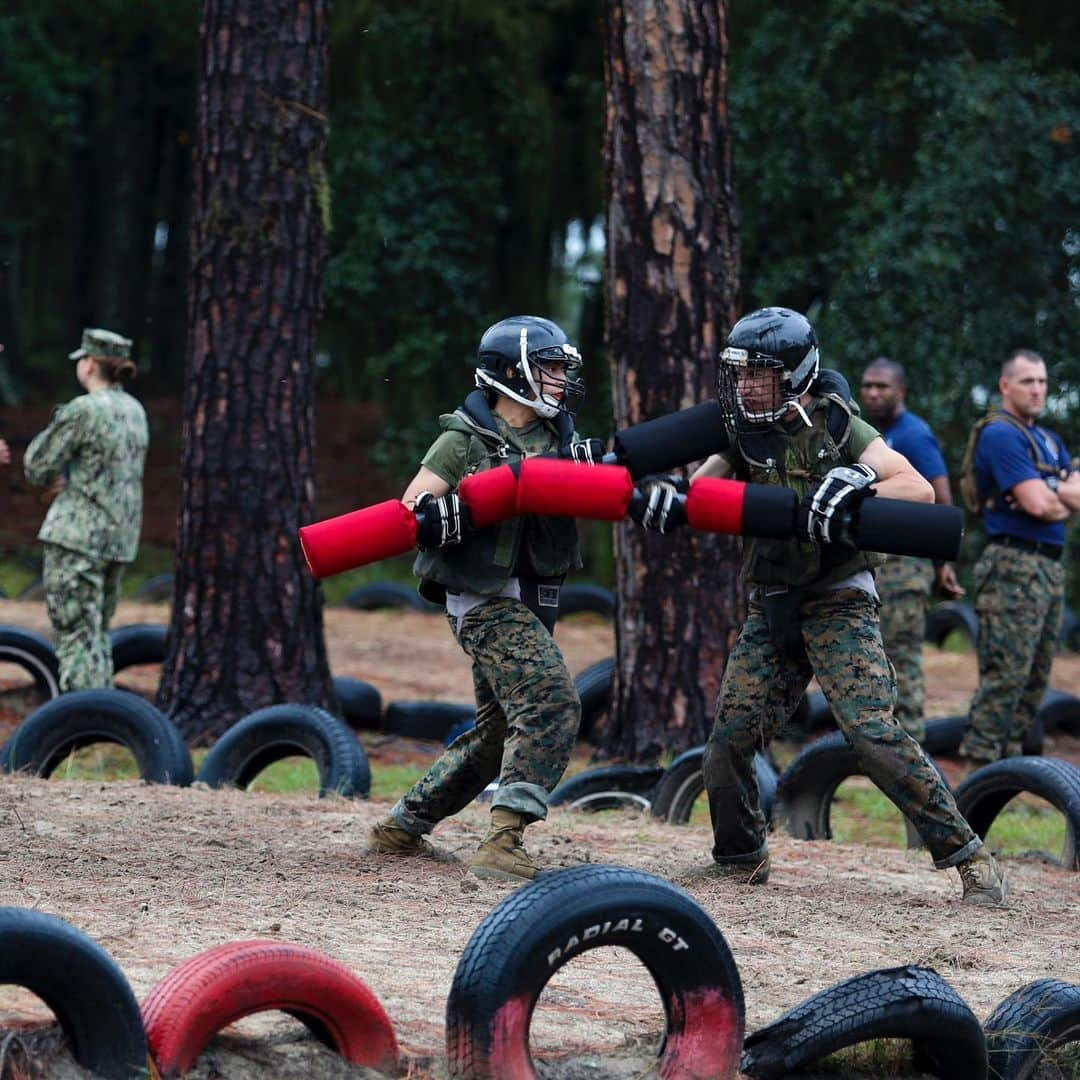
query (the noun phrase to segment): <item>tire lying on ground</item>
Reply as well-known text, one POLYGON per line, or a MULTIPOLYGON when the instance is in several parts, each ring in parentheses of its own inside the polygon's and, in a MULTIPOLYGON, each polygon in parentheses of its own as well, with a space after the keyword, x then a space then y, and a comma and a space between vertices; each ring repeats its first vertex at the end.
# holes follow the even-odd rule
POLYGON ((60 695, 57 657, 54 648, 48 640, 35 632, 8 625, 0 625, 0 664, 12 664, 23 668, 33 681, 37 694, 45 701, 60 695))
POLYGON ((594 811, 625 807, 643 810, 649 810, 652 792, 664 772, 663 768, 650 766, 612 765, 589 769, 558 784, 551 792, 548 801, 548 806, 563 806, 572 810, 594 811))
POLYGON ((1045 799, 1065 817, 1065 838, 1060 860, 1067 869, 1080 870, 1080 769, 1064 760, 1053 758, 1017 757, 994 762, 971 773, 955 790, 957 806, 977 834, 985 838, 994 821, 1007 804, 1018 794, 1029 793, 1045 799))
POLYGON ((39 996, 55 1015, 71 1044, 73 1055, 79 1065, 97 1075, 118 1080, 145 1075, 147 1060, 147 1041, 137 1001, 121 969, 100 945, 66 922, 54 916, 21 908, 0 907, 0 983, 24 987, 39 996))
POLYGON ((323 709, 311 705, 281 704, 258 710, 227 729, 204 758, 196 779, 217 789, 226 785, 246 789, 258 774, 275 762, 291 756, 304 756, 313 760, 318 770, 320 799, 331 792, 346 797, 366 797, 370 791, 371 779, 369 763, 364 749, 350 729, 323 709))
POLYGON ((451 727, 444 738, 444 745, 449 746, 461 735, 475 727, 475 715, 468 716, 451 727))
POLYGON ((559 619, 579 613, 593 613, 609 617, 614 615, 616 602, 615 595, 611 589, 599 585, 587 583, 577 583, 561 586, 559 598, 559 619))
POLYGON ((574 683, 581 701, 582 713, 578 736, 580 740, 589 741, 592 735, 596 720, 609 709, 612 695, 615 657, 607 657, 590 665, 574 676, 574 683))
POLYGON ((382 704, 381 696, 376 687, 364 681, 347 677, 333 677, 333 683, 344 721, 356 730, 375 730, 381 726, 382 704))
MULTIPOLYGON (((773 818, 776 823, 783 825, 790 835, 806 840, 832 839, 830 820, 831 808, 836 790, 845 780, 865 774, 855 752, 841 732, 833 732, 822 737, 801 750, 778 778, 773 818)), ((909 837, 915 835, 909 825, 909 837)))
POLYGON ((12 734, 3 751, 3 765, 9 772, 26 771, 47 778, 69 754, 86 746, 101 742, 119 744, 128 750, 135 759, 141 778, 147 781, 185 786, 191 783, 193 770, 190 754, 178 730, 167 717, 151 704, 136 695, 115 689, 95 689, 69 692, 40 707, 28 716, 12 734))
POLYGON ((1002 1001, 984 1023, 988 1049, 990 1076, 994 1080, 1026 1080, 1035 1075, 1045 1057, 1050 1056, 1060 1047, 1080 1040, 1080 986, 1050 977, 1025 984, 1002 1001))
POLYGON ((142 602, 165 602, 171 600, 173 594, 174 576, 172 572, 165 572, 148 578, 143 582, 135 593, 133 599, 142 602))
POLYGON ((379 582, 360 585, 351 590, 344 598, 342 602, 344 606, 356 610, 404 609, 428 612, 437 612, 443 610, 437 605, 433 604, 421 597, 414 586, 396 582, 379 582))
MULTIPOLYGON (((702 769, 704 747, 698 747, 685 752, 675 759, 663 774, 654 792, 651 810, 654 816, 660 817, 673 824, 685 824, 689 822, 694 805, 705 791, 702 769)), ((761 809, 767 821, 772 819, 778 777, 775 768, 764 754, 757 752, 754 757, 761 809)))
POLYGON ((795 1072, 837 1050, 872 1039, 897 1038, 913 1040, 917 1070, 948 1080, 979 1080, 987 1075, 987 1044, 978 1020, 952 987, 932 969, 912 966, 863 973, 816 994, 746 1039, 741 1072, 758 1080, 771 1080, 795 1072))
POLYGON ((1037 720, 1045 732, 1053 734, 1058 732, 1080 737, 1080 698, 1070 693, 1054 689, 1047 689, 1037 713, 1037 720))
MULTIPOLYGON (((955 716, 928 719, 926 723, 926 733, 921 745, 928 755, 948 757, 955 754, 959 748, 968 723, 968 715, 955 716)), ((1044 745, 1044 729, 1041 716, 1037 715, 1032 725, 1025 734, 1022 748, 1025 755, 1038 756, 1042 754, 1044 745)))
POLYGON ((120 671, 128 667, 146 664, 163 663, 166 651, 167 626, 157 624, 132 624, 115 628, 109 631, 114 672, 120 671))
POLYGON ((475 722, 475 706, 463 704, 438 701, 404 701, 388 704, 383 721, 383 730, 387 733, 410 738, 444 742, 451 729, 471 717, 475 722))
POLYGON ((477 927, 459 960, 447 1002, 446 1034, 450 1076, 458 1078, 524 1078, 536 1075, 528 1045, 530 1019, 541 992, 556 971, 583 952, 602 946, 622 946, 639 958, 652 976, 664 1003, 667 1025, 659 1076, 735 1077, 744 1028, 744 1003, 738 972, 724 937, 705 911, 681 889, 653 875, 615 866, 584 866, 545 874, 507 896, 477 927))
POLYGON ((961 632, 973 647, 978 641, 978 617, 973 607, 965 603, 953 601, 946 601, 930 609, 927 613, 924 640, 938 647, 942 646, 950 633, 961 632))
POLYGON ((187 1073, 216 1032, 241 1018, 258 1012, 282 1010, 299 1019, 320 1041, 334 1049, 350 1063, 366 1066, 388 1075, 397 1075, 398 1048, 392 1025, 377 997, 348 968, 317 950, 284 942, 254 940, 224 944, 200 953, 171 971, 155 986, 143 1004, 142 1013, 152 1057, 163 1078, 187 1073))

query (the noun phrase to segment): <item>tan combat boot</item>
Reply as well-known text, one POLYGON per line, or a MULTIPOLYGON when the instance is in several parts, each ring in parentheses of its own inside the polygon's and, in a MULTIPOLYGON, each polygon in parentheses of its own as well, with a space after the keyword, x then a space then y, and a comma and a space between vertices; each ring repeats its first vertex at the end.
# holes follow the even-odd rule
POLYGON ((494 807, 491 812, 491 829, 469 861, 469 872, 477 877, 504 881, 521 882, 532 880, 538 873, 537 868, 523 847, 523 832, 526 822, 522 815, 501 807, 494 807))
POLYGON ((984 844, 972 856, 957 865, 963 887, 962 903, 980 906, 1004 906, 1007 895, 1007 882, 1004 874, 984 844))
POLYGON ((437 853, 435 848, 424 838, 413 834, 404 829, 392 818, 388 818, 374 824, 370 830, 368 851, 373 854, 435 857, 437 853))

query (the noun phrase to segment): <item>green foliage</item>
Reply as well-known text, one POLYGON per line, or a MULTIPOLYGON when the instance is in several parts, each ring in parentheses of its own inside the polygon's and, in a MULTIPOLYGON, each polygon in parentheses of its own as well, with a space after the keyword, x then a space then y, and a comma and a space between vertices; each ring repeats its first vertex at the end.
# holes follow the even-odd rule
MULTIPOLYGON (((1044 351, 1063 390, 1075 398, 1080 362, 1072 348, 1080 325, 1080 164, 1075 143, 1080 131, 1080 75, 1048 64, 1045 45, 1025 39, 995 0, 820 0, 797 9, 760 5, 736 6, 732 13, 731 111, 744 230, 744 307, 779 301, 806 311, 814 318, 827 361, 857 378, 868 359, 885 352, 908 367, 912 405, 945 435, 950 456, 960 457, 963 432, 977 412, 970 395, 973 382, 992 387, 1005 352, 1022 343, 1044 351)), ((1068 427, 1080 434, 1080 414, 1068 427)))

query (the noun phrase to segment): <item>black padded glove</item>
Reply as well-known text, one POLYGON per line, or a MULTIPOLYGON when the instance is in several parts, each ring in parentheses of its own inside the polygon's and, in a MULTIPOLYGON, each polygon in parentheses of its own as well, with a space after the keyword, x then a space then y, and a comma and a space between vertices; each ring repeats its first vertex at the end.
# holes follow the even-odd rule
POLYGON ((856 464, 838 467, 829 471, 816 489, 805 496, 801 505, 803 513, 799 515, 799 526, 808 539, 822 543, 839 542, 843 539, 843 520, 845 515, 855 510, 864 499, 875 494, 870 485, 877 481, 878 476, 875 470, 868 465, 856 464))
POLYGON ((417 545, 423 550, 448 546, 460 543, 465 533, 471 529, 466 505, 461 501, 456 491, 437 498, 430 492, 424 491, 417 497, 414 507, 417 518, 417 545))
POLYGON ((670 476, 643 477, 631 501, 629 511, 631 517, 646 529, 663 533, 669 533, 686 524, 687 516, 684 497, 689 488, 689 483, 684 477, 670 476))
POLYGON ((559 458, 572 460, 576 462, 591 465, 600 464, 605 453, 604 444, 600 439, 593 438, 574 442, 559 450, 559 458))

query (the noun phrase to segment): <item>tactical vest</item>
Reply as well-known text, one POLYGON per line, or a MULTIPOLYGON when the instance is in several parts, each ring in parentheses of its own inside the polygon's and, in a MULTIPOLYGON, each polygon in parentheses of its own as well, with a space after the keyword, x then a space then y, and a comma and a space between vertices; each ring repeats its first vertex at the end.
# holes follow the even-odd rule
MULTIPOLYGON (((814 397, 806 410, 812 426, 803 425, 793 434, 777 432, 769 441, 771 453, 764 454, 759 446, 753 449, 754 463, 748 462, 740 447, 735 473, 739 479, 755 483, 784 485, 792 488, 802 497, 814 489, 831 469, 855 462, 849 450, 850 416, 842 434, 838 432, 836 423, 829 424, 830 403, 834 398, 814 397), (763 459, 775 462, 770 468, 758 464, 763 459)), ((880 554, 860 551, 844 544, 823 545, 798 538, 784 539, 744 538, 743 578, 751 584, 825 587, 863 570, 871 569, 885 561, 880 554)))
POLYGON ((997 407, 991 407, 987 412, 973 427, 969 435, 962 462, 959 489, 966 508, 974 514, 993 509, 998 503, 1001 493, 993 484, 984 492, 980 491, 977 481, 975 462, 979 437, 989 423, 1004 422, 1009 424, 1026 438, 1035 468, 1043 479, 1060 476, 1061 471, 1057 463, 1048 460, 1039 441, 1035 436, 1032 428, 1017 418, 997 407))
MULTIPOLYGON (((581 565, 576 526, 573 518, 529 516, 513 518, 467 534, 460 544, 444 548, 419 551, 412 570, 421 580, 419 592, 437 603, 445 602, 445 589, 476 592, 482 595, 497 595, 516 572, 523 555, 530 572, 538 577, 556 578, 581 565)), ((451 414, 440 417, 440 426, 468 440, 465 476, 522 460, 531 451, 509 432, 507 439, 502 436, 481 391, 469 395, 464 405, 451 414)), ((562 443, 571 441, 572 425, 568 416, 561 424, 543 422, 548 437, 540 452, 557 451, 562 443)))

